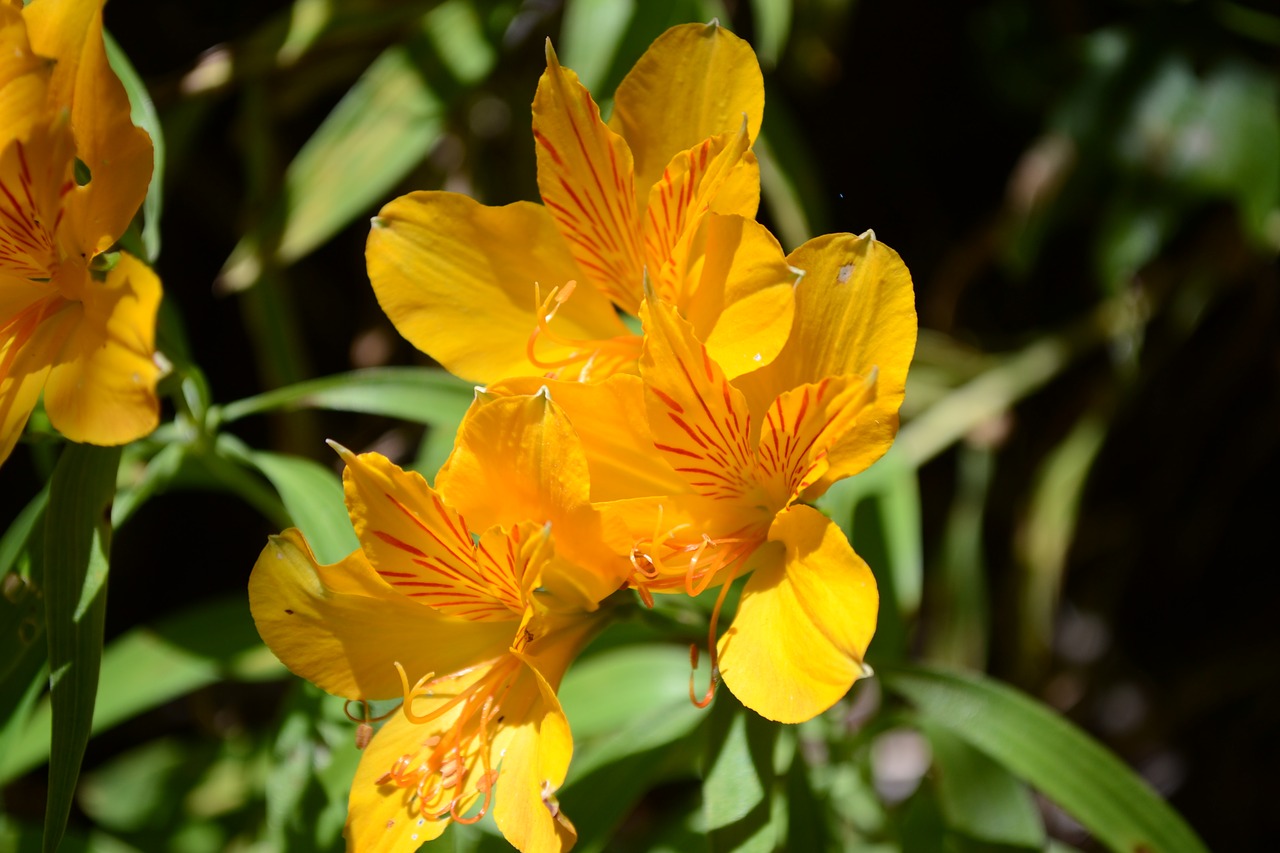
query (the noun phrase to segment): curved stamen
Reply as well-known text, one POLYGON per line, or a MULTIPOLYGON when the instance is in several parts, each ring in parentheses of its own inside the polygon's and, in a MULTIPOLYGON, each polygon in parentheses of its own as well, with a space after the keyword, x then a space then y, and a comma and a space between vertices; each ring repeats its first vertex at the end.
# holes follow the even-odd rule
POLYGON ((624 335, 595 340, 588 340, 572 338, 554 332, 549 325, 560 307, 566 303, 576 288, 577 282, 571 279, 565 285, 554 287, 545 299, 541 298, 540 284, 535 282, 536 325, 526 343, 526 356, 530 363, 545 370, 554 371, 577 364, 583 365, 582 371, 584 378, 600 355, 605 355, 620 365, 638 359, 641 341, 638 335, 624 335), (556 360, 543 359, 536 354, 536 342, 541 337, 572 350, 568 355, 556 360))
POLYGON ((730 569, 730 573, 721 586, 711 617, 708 633, 708 649, 710 660, 710 684, 700 701, 695 694, 694 683, 699 657, 697 644, 690 645, 691 670, 689 685, 689 693, 692 704, 701 709, 708 706, 713 698, 720 679, 718 664, 718 651, 716 639, 719 616, 728 591, 736 576, 738 564, 735 560, 730 569))

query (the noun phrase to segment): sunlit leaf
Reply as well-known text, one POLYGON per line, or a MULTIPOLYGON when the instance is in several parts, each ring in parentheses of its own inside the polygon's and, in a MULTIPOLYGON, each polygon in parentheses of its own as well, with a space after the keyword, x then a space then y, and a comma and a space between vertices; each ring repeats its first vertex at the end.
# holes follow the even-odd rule
POLYGON ((1144 849, 1164 853, 1204 853, 1208 849, 1175 811, 1115 756, 1050 709, 1011 688, 982 676, 921 668, 882 668, 881 673, 886 688, 907 698, 916 707, 927 724, 948 731, 991 758, 1060 806, 1110 849, 1127 853, 1144 849))
POLYGON ((99 679, 106 603, 106 584, 112 531, 109 512, 121 450, 69 443, 64 449, 49 486, 49 500, 45 515, 44 589, 50 670, 51 724, 49 784, 45 818, 43 850, 56 851, 66 826, 85 748, 89 737, 99 679))
POLYGON ((162 209, 164 185, 165 147, 163 129, 159 117, 146 86, 119 45, 109 33, 104 31, 103 35, 110 66, 122 83, 129 98, 133 123, 146 131, 151 138, 153 149, 153 169, 151 181, 143 206, 144 222, 142 237, 147 260, 153 264, 158 257, 161 249, 160 222, 162 209))
POLYGON ((773 757, 779 726, 743 708, 726 691, 717 698, 708 740, 707 765, 703 782, 703 809, 711 849, 717 851, 773 851, 780 840, 780 828, 773 821, 773 792, 775 777, 773 757))

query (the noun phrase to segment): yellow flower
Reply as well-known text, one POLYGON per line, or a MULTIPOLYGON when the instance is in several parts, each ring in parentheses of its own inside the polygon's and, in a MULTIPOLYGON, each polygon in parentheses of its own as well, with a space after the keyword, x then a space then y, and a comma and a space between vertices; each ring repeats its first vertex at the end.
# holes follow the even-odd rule
POLYGON ((0 462, 9 455, 43 389, 51 423, 71 440, 108 445, 128 442, 153 430, 159 417, 155 394, 154 325, 160 298, 160 281, 144 263, 126 253, 104 254, 124 232, 145 195, 153 166, 150 138, 130 122, 128 96, 108 66, 102 34, 101 0, 36 0, 24 9, 0 4, 0 166, 0 462))
POLYGON ((566 851, 577 837, 553 795, 565 778, 573 742, 555 692, 566 668, 602 623, 596 604, 623 584, 626 561, 603 546, 599 515, 588 503, 587 465, 573 430, 559 408, 542 395, 480 401, 465 418, 451 462, 432 490, 418 474, 404 472, 378 454, 355 455, 343 449, 347 505, 362 547, 336 566, 319 565, 295 529, 273 538, 255 565, 249 587, 252 614, 265 641, 290 669, 332 693, 354 700, 403 698, 404 704, 378 732, 363 754, 350 794, 347 838, 353 850, 410 850, 442 833, 450 821, 473 822, 492 806, 497 824, 511 844, 524 851, 566 851))
MULTIPOLYGON (((863 471, 891 446, 917 331, 910 275, 896 253, 870 236, 839 234, 815 238, 787 257, 790 264, 806 272, 796 291, 795 327, 783 350, 769 366, 731 381, 677 310, 651 297, 644 307, 645 339, 640 378, 619 375, 593 386, 550 385, 585 441, 595 498, 608 519, 627 526, 634 544, 632 585, 648 600, 655 593, 697 593, 722 584, 716 615, 732 580, 750 571, 734 622, 717 643, 714 616, 710 640, 719 674, 741 702, 766 717, 788 723, 806 720, 835 703, 864 671, 862 659, 875 628, 878 600, 874 577, 835 524, 804 502, 816 499, 836 480, 863 471)), ((496 393, 518 392, 529 380, 514 380, 491 389, 496 393)))
POLYGON ((635 369, 641 340, 620 321, 617 311, 638 314, 646 274, 659 296, 678 307, 726 370, 734 376, 772 361, 790 329, 794 278, 774 237, 754 220, 759 198, 758 166, 748 147, 759 130, 763 106, 762 76, 750 46, 715 24, 676 26, 657 39, 619 86, 608 125, 575 74, 560 65, 548 41, 547 64, 532 105, 541 205, 522 202, 492 209, 453 192, 417 192, 391 202, 375 217, 367 246, 368 273, 381 305, 403 336, 459 376, 482 384, 526 374, 588 381, 635 369))

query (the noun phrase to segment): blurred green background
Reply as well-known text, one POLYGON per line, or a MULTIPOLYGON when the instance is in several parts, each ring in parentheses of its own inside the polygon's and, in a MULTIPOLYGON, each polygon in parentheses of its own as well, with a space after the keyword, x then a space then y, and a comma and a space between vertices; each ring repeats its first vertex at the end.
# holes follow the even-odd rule
MULTIPOLYGON (((649 42, 671 24, 715 17, 756 46, 766 78, 762 217, 788 250, 816 233, 873 229, 912 269, 922 330, 898 444, 884 461, 825 499, 877 573, 886 599, 870 662, 920 661, 986 672, 1059 710, 1137 770, 1216 851, 1262 849, 1280 830, 1274 767, 1280 766, 1280 583, 1274 546, 1280 476, 1280 12, 1271 3, 1213 0, 879 1, 827 0, 509 0, 314 0, 239 2, 112 0, 106 23, 151 96, 163 138, 163 173, 143 234, 167 289, 160 345, 173 364, 171 426, 127 454, 110 581, 102 691, 66 846, 108 850, 333 849, 355 760, 352 728, 335 704, 284 673, 256 641, 243 590, 264 537, 309 512, 323 532, 337 501, 326 437, 430 472, 442 459, 470 392, 455 382, 388 379, 378 404, 316 386, 276 399, 255 394, 361 368, 428 364, 381 315, 363 270, 368 216, 410 189, 454 189, 493 205, 537 197, 529 108, 548 36, 602 103, 649 42)), ((831 715, 769 741, 791 816, 779 846, 906 850, 1099 849, 1099 842, 1045 796, 983 820, 983 800, 948 789, 941 767, 965 749, 882 691, 878 679, 862 683, 831 715)), ((580 746, 563 804, 584 831, 583 849, 698 849, 689 810, 715 797, 678 753, 689 737, 756 738, 723 691, 710 715, 687 707, 683 645, 632 644, 706 619, 697 605, 670 613, 661 632, 641 620, 612 631, 564 690, 580 746), (625 772, 631 787, 593 791, 572 781, 625 772), (626 720, 645 734, 628 752, 606 739, 626 720), (594 683, 615 691, 613 706, 592 709, 594 683)), ((37 847, 46 794, 48 745, 28 719, 42 678, 35 596, 6 578, 3 624, 15 663, 0 662, 0 846, 37 847)), ((38 428, 5 466, 1 519, 17 518, 51 470, 53 449, 38 428)), ((484 830, 445 836, 459 850, 491 843, 484 830)), ((1004 783, 981 766, 976 789, 998 793, 1004 783)), ((342 553, 348 531, 331 532, 329 557, 342 553)))

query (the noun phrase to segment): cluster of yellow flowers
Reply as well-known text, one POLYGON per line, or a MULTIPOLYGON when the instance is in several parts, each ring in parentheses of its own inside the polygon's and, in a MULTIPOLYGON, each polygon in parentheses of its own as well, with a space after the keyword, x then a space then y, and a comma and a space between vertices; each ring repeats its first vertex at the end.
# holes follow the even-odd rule
POLYGON ((152 144, 147 134, 132 124, 127 93, 109 67, 102 32, 102 0, 40 0, 24 8, 20 0, 0 0, 0 463, 10 454, 42 392, 51 424, 73 441, 108 445, 123 444, 152 432, 160 411, 154 390, 159 372, 154 356, 155 321, 161 296, 160 281, 143 261, 113 247, 125 232, 146 195, 152 172, 152 144))
POLYGON ((565 851, 576 837, 554 796, 568 770, 573 740, 555 691, 573 659, 609 619, 604 599, 628 587, 649 604, 657 594, 697 594, 719 586, 716 616, 733 579, 749 574, 733 623, 719 638, 714 616, 711 627, 712 686, 693 702, 708 703, 720 678, 746 707, 783 723, 805 721, 834 704, 862 673, 879 606, 874 577, 835 524, 809 505, 834 482, 869 467, 892 443, 917 329, 910 275, 897 255, 870 235, 824 235, 787 254, 756 220, 760 169, 750 147, 760 128, 764 100, 761 74, 751 47, 714 23, 673 27, 653 44, 619 86, 608 123, 575 74, 560 65, 551 46, 532 106, 541 200, 493 208, 449 192, 414 192, 387 205, 374 220, 367 248, 368 272, 381 305, 402 335, 458 376, 482 384, 434 487, 375 453, 356 455, 340 447, 348 508, 362 547, 338 565, 319 565, 296 530, 272 539, 254 569, 249 590, 255 620, 267 644, 296 673, 349 700, 403 699, 366 748, 351 791, 347 835, 356 850, 408 850, 490 810, 505 837, 520 850, 565 851))

